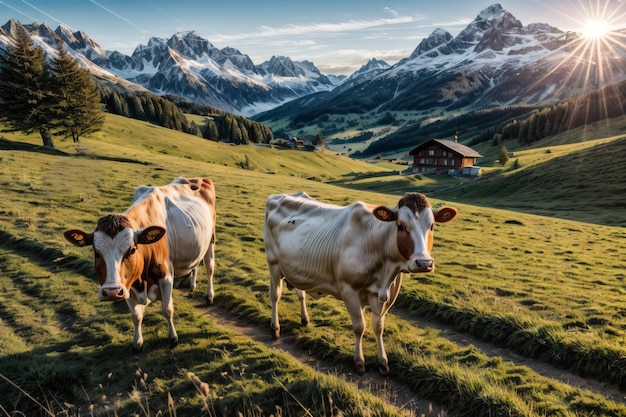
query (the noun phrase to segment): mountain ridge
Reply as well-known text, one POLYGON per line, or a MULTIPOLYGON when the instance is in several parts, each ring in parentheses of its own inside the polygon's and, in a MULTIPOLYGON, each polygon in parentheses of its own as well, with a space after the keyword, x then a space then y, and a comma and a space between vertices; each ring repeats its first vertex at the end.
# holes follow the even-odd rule
MULTIPOLYGON (((176 33, 168 39, 153 37, 145 44, 138 45, 130 57, 117 51, 106 51, 85 33, 81 31, 74 32, 62 25, 53 30, 43 23, 22 24, 37 43, 49 53, 53 53, 54 35, 59 36, 64 42, 69 52, 93 73, 114 83, 120 80, 137 85, 135 89, 145 89, 157 94, 170 94, 217 107, 236 114, 247 115, 276 106, 301 96, 332 89, 343 81, 345 77, 326 77, 309 61, 293 61, 288 57, 276 56, 256 66, 249 56, 232 47, 217 48, 208 40, 203 38, 194 30, 176 33)), ((11 19, 0 28, 0 45, 6 48, 14 35, 19 21, 11 19)))
MULTIPOLYGON (((433 136, 432 121, 463 120, 463 125, 447 124, 435 133, 440 139, 460 133, 462 142, 472 142, 478 133, 469 119, 463 116, 485 109, 514 106, 522 108, 528 107, 527 113, 538 107, 584 94, 626 80, 626 47, 616 41, 603 57, 602 66, 585 62, 583 58, 592 44, 576 33, 562 31, 546 23, 533 23, 525 26, 497 2, 480 12, 455 38, 440 27, 421 42, 410 56, 374 76, 351 84, 345 83, 330 92, 316 94, 302 106, 302 98, 253 117, 260 122, 289 131, 300 131, 311 136, 305 126, 314 126, 330 139, 342 137, 348 132, 358 133, 369 130, 373 133, 379 133, 382 127, 349 119, 350 114, 358 114, 361 120, 379 120, 384 113, 391 113, 393 122, 359 156, 379 156, 382 148, 397 156, 433 136), (356 123, 359 131, 353 130, 356 123)), ((524 114, 503 114, 492 122, 494 129, 524 114)), ((625 30, 619 36, 626 36, 625 30)))

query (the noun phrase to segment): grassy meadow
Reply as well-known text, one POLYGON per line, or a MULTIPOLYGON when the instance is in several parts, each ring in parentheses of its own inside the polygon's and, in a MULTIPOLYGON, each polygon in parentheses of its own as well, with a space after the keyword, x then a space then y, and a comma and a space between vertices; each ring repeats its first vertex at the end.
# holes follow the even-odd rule
MULTIPOLYGON (((449 416, 626 416, 626 401, 620 390, 626 388, 626 211, 626 193, 599 197, 589 192, 599 186, 618 192, 625 182, 618 170, 585 176, 585 188, 575 176, 558 176, 572 160, 598 167, 604 157, 616 164, 626 141, 620 126, 592 142, 557 137, 543 147, 516 149, 521 166, 496 168, 485 179, 461 185, 441 183, 433 177, 400 177, 387 165, 366 164, 330 152, 312 153, 216 143, 109 114, 103 130, 78 144, 57 141, 57 152, 40 149, 39 137, 5 134, 0 147, 0 415, 164 415, 325 415, 381 416, 442 415, 435 409, 441 405, 449 416), (412 396, 434 403, 435 410, 415 402, 395 403, 360 384, 352 372, 354 341, 349 318, 342 302, 328 297, 309 301, 311 325, 301 328, 296 293, 285 290, 280 306, 283 338, 337 371, 322 373, 281 349, 271 348, 268 276, 263 247, 264 200, 272 193, 304 191, 323 201, 343 205, 359 200, 394 206, 405 191, 425 191, 434 205, 450 204, 460 211, 456 220, 436 226, 433 255, 438 266, 433 274, 405 275, 401 294, 386 320, 385 338, 391 367, 390 380, 407 388, 412 396), (99 303, 91 250, 72 247, 61 235, 68 228, 94 229, 99 216, 127 209, 137 185, 164 185, 178 176, 209 176, 217 186, 216 305, 205 306, 206 285, 201 267, 197 292, 191 297, 183 284, 175 292, 175 322, 181 343, 173 350, 168 349, 167 330, 158 303, 147 307, 144 323, 144 352, 130 355, 133 329, 126 303, 99 303), (590 389, 552 377, 520 362, 531 360, 575 374, 612 390, 590 389), (560 199, 549 186, 536 187, 532 201, 532 180, 524 180, 520 193, 499 191, 515 179, 538 178, 541 169, 550 177, 542 180, 567 192, 567 211, 557 211, 560 199), (454 343, 441 326, 520 357, 519 364, 471 344, 454 343), (253 339, 222 323, 216 315, 233 316, 265 335, 253 339), (438 327, 417 325, 427 319, 438 327)), ((376 346, 369 322, 363 345, 368 371, 376 367, 376 346)), ((383 388, 387 379, 378 377, 383 388)))

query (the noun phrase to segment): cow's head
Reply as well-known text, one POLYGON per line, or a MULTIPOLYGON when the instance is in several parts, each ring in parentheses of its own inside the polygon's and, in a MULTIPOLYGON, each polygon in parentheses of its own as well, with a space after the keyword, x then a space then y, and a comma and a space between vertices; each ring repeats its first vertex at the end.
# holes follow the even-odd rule
POLYGON ((124 215, 115 214, 102 217, 93 233, 87 233, 79 229, 74 229, 64 232, 65 238, 71 243, 80 247, 93 246, 96 275, 101 286, 98 298, 102 301, 115 301, 129 299, 129 291, 134 282, 141 278, 146 265, 145 255, 140 246, 156 243, 165 235, 165 228, 158 226, 150 226, 138 231, 134 230, 131 221, 124 215))
POLYGON ((387 222, 395 222, 397 226, 397 247, 401 255, 407 262, 407 272, 431 272, 434 268, 434 261, 431 256, 433 241, 433 231, 435 222, 443 223, 452 220, 457 214, 456 209, 444 207, 434 211, 424 194, 410 193, 401 198, 396 208, 392 209, 386 206, 379 206, 374 209, 373 213, 377 219, 387 222))

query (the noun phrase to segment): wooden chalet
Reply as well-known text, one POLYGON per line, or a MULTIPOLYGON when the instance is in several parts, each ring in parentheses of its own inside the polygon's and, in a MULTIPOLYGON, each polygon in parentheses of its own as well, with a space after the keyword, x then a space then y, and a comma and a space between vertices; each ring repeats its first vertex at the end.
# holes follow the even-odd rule
POLYGON ((443 171, 460 170, 465 167, 470 167, 475 165, 477 159, 483 156, 469 147, 452 140, 431 139, 408 152, 414 157, 413 166, 408 169, 412 172, 421 172, 426 173, 443 171))

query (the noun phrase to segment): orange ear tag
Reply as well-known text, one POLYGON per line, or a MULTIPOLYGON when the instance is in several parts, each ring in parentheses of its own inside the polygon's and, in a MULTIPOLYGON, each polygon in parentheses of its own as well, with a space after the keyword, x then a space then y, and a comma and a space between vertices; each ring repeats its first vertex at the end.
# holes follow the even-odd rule
POLYGON ((146 238, 148 241, 152 241, 159 237, 161 235, 162 231, 158 229, 156 229, 148 231, 146 238))
POLYGON ((381 220, 386 221, 390 221, 391 218, 390 217, 389 211, 381 207, 381 208, 376 209, 375 215, 381 220))

